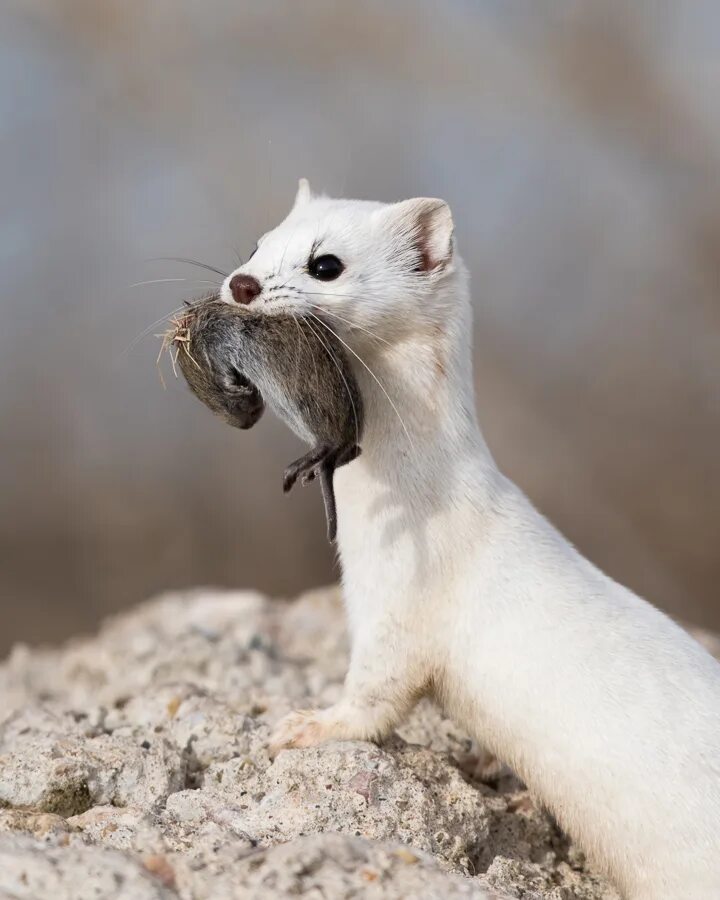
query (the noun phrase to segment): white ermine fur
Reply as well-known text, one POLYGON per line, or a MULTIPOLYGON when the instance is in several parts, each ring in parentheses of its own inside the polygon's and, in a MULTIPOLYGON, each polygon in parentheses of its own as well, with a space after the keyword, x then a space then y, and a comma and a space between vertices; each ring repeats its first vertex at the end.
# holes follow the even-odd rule
MULTIPOLYGON (((260 240, 255 255, 237 271, 255 276, 263 290, 253 304, 265 311, 320 315, 316 329, 332 327, 346 344, 364 398, 366 423, 360 458, 335 472, 344 596, 353 646, 343 699, 330 709, 293 713, 281 722, 273 738, 274 751, 337 739, 381 739, 398 724, 422 695, 431 695, 455 721, 512 768, 630 900, 709 900, 720 897, 720 664, 665 615, 597 569, 576 550, 495 466, 476 421, 471 363, 471 309, 466 271, 454 247, 451 212, 441 200, 417 199, 391 205, 314 196, 304 179, 289 217, 260 240), (334 281, 312 278, 308 261, 332 253, 346 267, 334 281)), ((232 303, 226 282, 221 296, 232 303)))

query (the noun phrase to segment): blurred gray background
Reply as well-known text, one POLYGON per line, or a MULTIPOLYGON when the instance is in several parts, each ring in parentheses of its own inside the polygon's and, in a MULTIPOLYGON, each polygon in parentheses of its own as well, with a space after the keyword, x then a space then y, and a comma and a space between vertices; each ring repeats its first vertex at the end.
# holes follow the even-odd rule
POLYGON ((416 195, 442 195, 454 208, 459 244, 473 275, 478 406, 490 445, 502 466, 593 560, 673 614, 706 625, 720 627, 720 11, 719 3, 430 0, 331 2, 327 0, 135 0, 10 1, 2 6, 0 33, 0 651, 16 640, 57 640, 161 589, 194 584, 254 586, 283 596, 336 577, 317 490, 281 495, 281 470, 298 449, 295 439, 268 415, 251 433, 236 432, 213 418, 166 369, 167 391, 155 371, 159 325, 127 351, 138 334, 215 276, 191 265, 150 260, 160 256, 191 256, 228 271, 289 208, 299 175, 332 194, 390 200, 416 195), (188 278, 131 288, 136 281, 188 278))

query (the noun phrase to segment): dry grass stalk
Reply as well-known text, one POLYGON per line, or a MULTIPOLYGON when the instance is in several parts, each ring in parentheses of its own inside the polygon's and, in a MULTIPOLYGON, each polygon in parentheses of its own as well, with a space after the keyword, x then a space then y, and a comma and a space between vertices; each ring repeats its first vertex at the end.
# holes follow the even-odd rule
POLYGON ((161 364, 163 353, 167 351, 170 357, 174 376, 178 378, 177 361, 180 353, 184 352, 194 365, 199 369, 199 365, 192 355, 190 348, 191 343, 190 328, 191 315, 186 314, 171 317, 170 326, 165 333, 156 335, 161 339, 161 346, 156 360, 156 364, 162 385, 166 388, 165 380, 162 373, 161 364))

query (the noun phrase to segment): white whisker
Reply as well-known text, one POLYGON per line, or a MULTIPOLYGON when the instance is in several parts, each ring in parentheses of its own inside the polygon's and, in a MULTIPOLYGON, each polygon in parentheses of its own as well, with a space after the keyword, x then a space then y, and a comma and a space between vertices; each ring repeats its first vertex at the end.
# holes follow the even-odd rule
POLYGON ((411 448, 414 453, 414 445, 409 432, 396 406, 382 383, 377 376, 362 358, 325 322, 313 313, 308 313, 311 317, 334 335, 357 360, 361 363, 378 385, 382 391, 396 415, 405 433, 411 448))
POLYGON ((195 302, 184 301, 182 305, 169 312, 148 326, 124 349, 120 355, 123 356, 130 352, 141 340, 149 335, 153 329, 161 325, 173 316, 193 308, 207 301, 209 297, 205 297, 195 302))
POLYGON ((343 293, 327 291, 303 291, 301 292, 309 296, 328 297, 333 297, 341 299, 354 300, 358 301, 379 302, 380 298, 376 296, 343 293))
POLYGON ((178 278, 160 278, 158 279, 146 280, 129 285, 128 289, 138 288, 144 286, 163 283, 180 282, 191 282, 197 284, 205 284, 217 286, 221 286, 220 282, 209 280, 196 279, 178 278))
POLYGON ((313 360, 316 385, 319 380, 318 376, 317 363, 315 355, 312 351, 310 343, 307 337, 304 333, 298 321, 298 316, 294 313, 291 314, 296 323, 299 332, 306 344, 309 350, 309 354, 313 360))
POLYGON ((191 258, 181 257, 159 257, 147 259, 148 262, 161 261, 170 261, 183 263, 197 266, 219 275, 224 279, 228 277, 228 273, 225 272, 216 267, 191 258))
POLYGON ((188 307, 182 306, 171 311, 151 324, 145 329, 123 350, 121 355, 124 355, 128 353, 144 338, 150 335, 153 329, 161 325, 174 315, 177 315, 188 307))
MULTIPOLYGON (((299 323, 298 318, 295 313, 291 312, 290 315, 294 322, 299 335, 305 342, 311 354, 309 354, 312 358, 315 371, 316 382, 317 380, 317 365, 314 354, 311 351, 310 344, 299 323)), ((296 384, 298 384, 300 380, 300 365, 301 355, 299 351, 299 340, 298 342, 298 351, 296 354, 296 384)))
POLYGON ((311 304, 313 308, 323 313, 334 317, 343 322, 351 327, 356 328, 364 332, 374 339, 384 344, 389 347, 393 346, 390 342, 381 337, 355 321, 344 317, 332 310, 330 310, 317 304, 311 304))
MULTIPOLYGON (((356 434, 356 445, 359 445, 360 440, 358 419, 356 406, 349 386, 341 367, 331 349, 326 343, 321 336, 313 327, 309 319, 310 318, 306 318, 306 323, 311 330, 325 349, 329 357, 336 367, 345 387, 349 399, 352 407, 356 434)), ((312 312, 310 315, 313 316, 312 312)))

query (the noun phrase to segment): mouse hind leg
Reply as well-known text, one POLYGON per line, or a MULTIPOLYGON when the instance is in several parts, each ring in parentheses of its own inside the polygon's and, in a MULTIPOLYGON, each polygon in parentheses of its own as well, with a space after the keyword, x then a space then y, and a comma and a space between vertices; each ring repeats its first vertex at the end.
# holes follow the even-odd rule
POLYGON ((327 521, 328 539, 331 543, 335 541, 337 530, 337 514, 333 480, 335 469, 354 460, 360 453, 360 447, 356 445, 348 445, 339 449, 326 444, 320 444, 304 456, 293 462, 287 467, 284 474, 283 487, 285 492, 291 490, 299 477, 303 485, 307 485, 319 477, 327 521))
POLYGON ((303 456, 289 464, 284 473, 283 482, 283 489, 285 493, 290 491, 300 476, 305 485, 314 479, 321 464, 329 460, 335 465, 336 449, 323 442, 303 456))
POLYGON ((337 449, 327 444, 320 444, 304 456, 291 463, 284 472, 283 486, 285 492, 290 491, 299 477, 303 484, 308 484, 319 476, 327 523, 328 540, 332 543, 335 539, 337 528, 337 516, 333 482, 333 475, 339 455, 337 449))
POLYGON ((322 465, 325 461, 331 464, 331 471, 356 459, 361 453, 361 448, 357 445, 347 445, 339 450, 327 444, 320 444, 308 453, 290 464, 285 470, 283 482, 284 491, 288 492, 294 485, 299 477, 304 486, 309 484, 320 474, 322 465))

